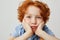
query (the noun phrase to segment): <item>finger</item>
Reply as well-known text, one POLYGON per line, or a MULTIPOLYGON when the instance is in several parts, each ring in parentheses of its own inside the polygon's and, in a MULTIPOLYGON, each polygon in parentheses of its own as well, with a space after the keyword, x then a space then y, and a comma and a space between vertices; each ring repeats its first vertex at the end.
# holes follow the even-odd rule
POLYGON ((38 27, 38 28, 42 29, 44 25, 44 22, 41 22, 38 27))
POLYGON ((27 22, 26 23, 23 19, 22 25, 23 24, 25 30, 30 30, 31 29, 27 22))
POLYGON ((26 23, 23 18, 22 24, 24 29, 27 30, 26 23))

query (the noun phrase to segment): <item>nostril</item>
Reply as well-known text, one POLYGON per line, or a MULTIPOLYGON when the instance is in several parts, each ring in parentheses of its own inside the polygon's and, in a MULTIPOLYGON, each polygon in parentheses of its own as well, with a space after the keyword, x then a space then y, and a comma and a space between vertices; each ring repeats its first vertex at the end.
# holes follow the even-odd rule
POLYGON ((38 24, 35 22, 36 23, 31 23, 34 25, 38 24))
POLYGON ((31 20, 32 25, 33 24, 36 24, 36 19, 33 17, 31 20))
POLYGON ((36 21, 31 21, 32 24, 36 24, 36 21))

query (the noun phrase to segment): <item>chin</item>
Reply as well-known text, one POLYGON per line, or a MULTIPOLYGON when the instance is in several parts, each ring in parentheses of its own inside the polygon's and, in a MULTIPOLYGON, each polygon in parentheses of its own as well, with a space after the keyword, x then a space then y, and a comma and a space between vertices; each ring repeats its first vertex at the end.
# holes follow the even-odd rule
POLYGON ((31 26, 31 28, 33 32, 34 34, 37 28, 37 26, 31 26))
POLYGON ((36 29, 37 28, 33 29, 32 30, 34 34, 36 30, 36 29))

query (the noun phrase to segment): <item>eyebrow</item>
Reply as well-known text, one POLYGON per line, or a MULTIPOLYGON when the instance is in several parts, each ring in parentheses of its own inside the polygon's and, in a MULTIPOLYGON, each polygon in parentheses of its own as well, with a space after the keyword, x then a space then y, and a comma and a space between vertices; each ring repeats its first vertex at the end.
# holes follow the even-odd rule
MULTIPOLYGON (((31 16, 33 14, 31 13, 26 13, 26 14, 31 16)), ((38 15, 38 13, 36 16, 42 16, 40 14, 38 15)))

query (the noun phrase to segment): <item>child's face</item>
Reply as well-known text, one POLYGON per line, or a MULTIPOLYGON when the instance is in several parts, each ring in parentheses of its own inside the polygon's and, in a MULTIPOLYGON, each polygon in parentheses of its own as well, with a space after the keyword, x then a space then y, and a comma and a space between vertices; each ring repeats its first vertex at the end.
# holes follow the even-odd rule
POLYGON ((41 10, 40 12, 40 9, 34 6, 29 6, 26 11, 26 15, 25 13, 24 17, 23 21, 24 19, 26 23, 27 22, 29 24, 33 31, 35 31, 38 26, 43 20, 40 14, 41 10))

